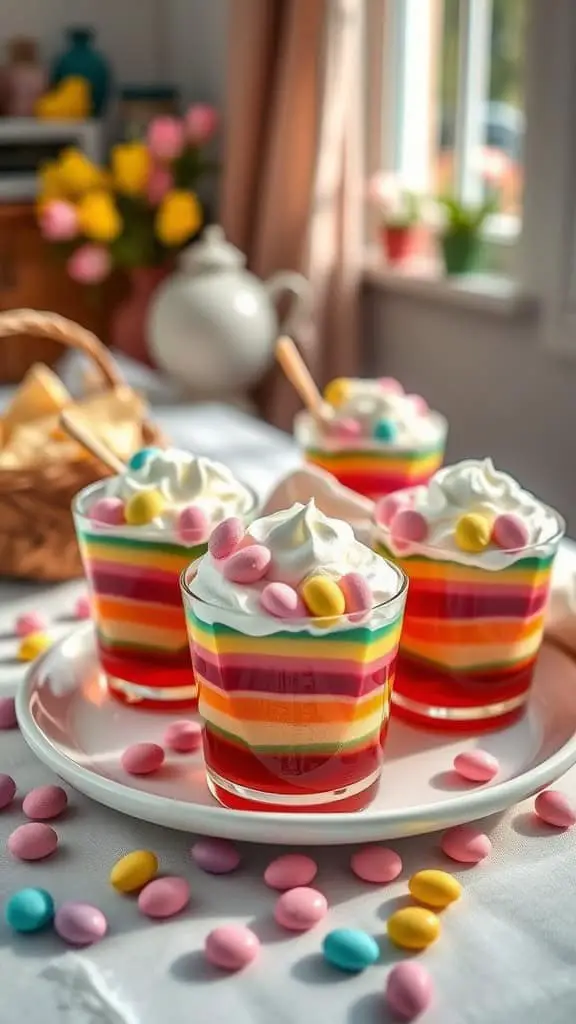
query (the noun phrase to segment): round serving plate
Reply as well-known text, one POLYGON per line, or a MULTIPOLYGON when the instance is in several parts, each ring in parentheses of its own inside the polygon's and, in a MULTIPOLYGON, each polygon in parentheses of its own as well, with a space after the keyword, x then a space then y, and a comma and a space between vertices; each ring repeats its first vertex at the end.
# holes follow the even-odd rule
POLYGON ((319 814, 234 811, 218 806, 206 787, 202 755, 169 755, 158 774, 141 778, 129 776, 120 767, 120 756, 126 745, 143 740, 160 742, 171 716, 124 706, 111 698, 97 660, 92 627, 88 622, 52 647, 30 669, 17 696, 17 713, 23 736, 37 756, 67 782, 94 800, 139 819, 185 831, 257 842, 305 844, 335 844, 373 841, 430 832, 499 812, 550 784, 576 762, 576 663, 567 654, 547 643, 543 647, 528 708, 522 719, 509 728, 479 737, 418 731, 396 720, 391 725, 379 792, 370 807, 360 812, 319 814), (451 768, 454 754, 479 746, 497 756, 502 770, 492 783, 476 787, 459 780, 451 768))

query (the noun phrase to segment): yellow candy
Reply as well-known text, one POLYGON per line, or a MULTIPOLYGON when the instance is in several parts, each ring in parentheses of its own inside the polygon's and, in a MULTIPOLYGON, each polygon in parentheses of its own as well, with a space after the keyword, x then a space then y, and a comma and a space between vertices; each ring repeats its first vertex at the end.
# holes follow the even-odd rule
POLYGON ((129 893, 142 889, 156 875, 158 868, 158 860, 154 852, 143 850, 136 850, 126 855, 116 862, 110 873, 110 883, 118 892, 129 893))
POLYGON ((52 641, 48 635, 41 632, 27 635, 20 643, 17 654, 18 659, 22 661, 29 662, 34 660, 51 645, 52 641))
POLYGON ((327 402, 335 408, 339 408, 346 400, 349 394, 349 384, 347 378, 335 378, 327 384, 324 390, 324 397, 327 402))
POLYGON ((439 870, 430 869, 420 871, 413 875, 408 884, 411 895, 419 902, 431 907, 442 908, 459 899, 462 893, 462 888, 459 882, 449 873, 439 870))
POLYGON ((310 614, 317 617, 329 617, 342 615, 345 610, 345 599, 342 591, 335 580, 325 575, 317 575, 309 578, 303 583, 300 590, 301 596, 310 614))
POLYGON ((388 936, 393 943, 401 948, 417 950, 424 949, 435 941, 440 933, 440 922, 437 916, 433 912, 422 907, 406 907, 397 911, 388 919, 387 926, 388 936))
POLYGON ((458 547, 463 551, 470 553, 478 553, 482 551, 489 545, 492 531, 492 521, 479 513, 467 513, 458 520, 455 531, 455 540, 458 547))
POLYGON ((145 525, 151 522, 162 513, 165 507, 165 501, 161 494, 155 490, 148 490, 135 494, 127 501, 124 512, 126 523, 133 525, 145 525))

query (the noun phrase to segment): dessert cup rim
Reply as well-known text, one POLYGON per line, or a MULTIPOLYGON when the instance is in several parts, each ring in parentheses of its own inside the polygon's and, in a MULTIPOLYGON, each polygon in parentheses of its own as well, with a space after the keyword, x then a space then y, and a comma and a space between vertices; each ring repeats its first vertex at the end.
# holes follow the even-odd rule
POLYGON ((333 441, 333 445, 327 445, 326 440, 317 434, 317 444, 306 443, 298 434, 299 430, 303 430, 315 423, 311 414, 305 409, 300 409, 294 419, 293 431, 296 438, 304 447, 335 453, 342 451, 350 452, 357 451, 371 451, 375 453, 385 453, 420 452, 435 451, 446 444, 446 440, 449 428, 449 422, 443 414, 436 410, 430 409, 429 414, 437 423, 440 431, 437 439, 433 442, 404 444, 400 445, 367 437, 356 438, 347 445, 339 441, 333 441))

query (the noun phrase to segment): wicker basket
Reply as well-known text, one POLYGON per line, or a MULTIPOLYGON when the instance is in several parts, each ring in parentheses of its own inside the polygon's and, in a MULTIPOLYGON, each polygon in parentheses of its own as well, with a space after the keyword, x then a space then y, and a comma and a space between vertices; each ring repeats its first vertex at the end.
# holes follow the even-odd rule
MULTIPOLYGON (((58 462, 48 462, 43 466, 15 469, 0 468, 0 575, 26 579, 60 581, 82 576, 82 567, 76 540, 71 511, 71 499, 84 487, 110 474, 109 470, 97 460, 79 457, 58 462)), ((58 342, 65 346, 76 349, 93 361, 105 385, 115 389, 126 386, 111 355, 94 334, 82 327, 58 315, 30 310, 16 310, 0 314, 0 337, 30 335, 58 342)), ((153 424, 146 422, 142 426, 142 444, 162 443, 161 433, 153 424)))

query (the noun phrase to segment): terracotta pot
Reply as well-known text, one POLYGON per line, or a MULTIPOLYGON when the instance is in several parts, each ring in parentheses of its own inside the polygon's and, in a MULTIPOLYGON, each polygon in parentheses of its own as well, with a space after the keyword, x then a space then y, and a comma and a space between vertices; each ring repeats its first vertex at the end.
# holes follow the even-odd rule
POLYGON ((383 225, 380 230, 380 234, 385 256, 387 261, 390 265, 394 265, 404 262, 413 252, 415 230, 411 227, 399 227, 383 225))
POLYGON ((149 308, 153 294, 160 283, 166 278, 170 271, 170 267, 145 267, 133 268, 128 273, 129 293, 119 303, 111 316, 110 339, 112 346, 132 358, 149 366, 155 366, 148 349, 147 333, 149 308))

